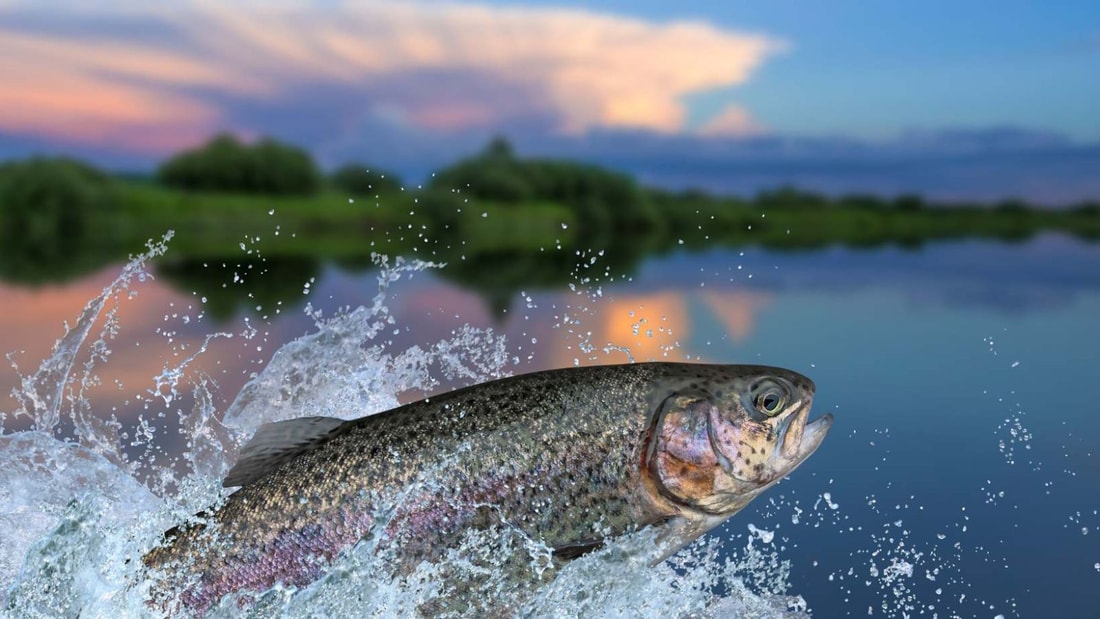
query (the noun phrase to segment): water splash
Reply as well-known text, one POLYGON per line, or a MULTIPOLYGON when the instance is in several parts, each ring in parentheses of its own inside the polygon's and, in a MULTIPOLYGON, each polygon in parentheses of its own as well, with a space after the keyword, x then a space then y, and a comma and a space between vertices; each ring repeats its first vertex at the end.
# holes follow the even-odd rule
MULTIPOLYGON (((157 594, 141 560, 166 530, 225 498, 220 482, 242 444, 260 424, 300 416, 358 417, 394 407, 405 390, 429 391, 445 380, 471 383, 501 377, 513 355, 502 335, 466 326, 431 346, 397 351, 382 337, 399 321, 386 306, 388 288, 403 277, 440 265, 375 256, 379 289, 371 305, 326 316, 308 307, 315 331, 282 346, 221 414, 214 381, 193 366, 199 357, 212 354, 212 341, 255 334, 249 323, 242 333, 217 332, 206 336, 197 347, 167 361, 145 394, 149 409, 162 411, 129 423, 99 413, 88 391, 109 371, 110 345, 121 329, 117 315, 120 302, 138 293, 135 285, 151 277, 148 261, 165 253, 170 234, 125 266, 118 278, 93 299, 36 372, 22 379, 15 418, 30 417, 31 430, 0 434, 0 607, 13 616, 159 616, 165 609, 150 601, 157 594), (181 459, 168 458, 156 444, 174 425, 185 441, 181 459), (89 342, 97 323, 102 325, 98 338, 89 342)), ((526 617, 623 616, 723 617, 727 616, 804 617, 806 602, 786 595, 786 572, 773 551, 749 546, 732 556, 720 551, 721 540, 708 537, 659 567, 649 568, 634 549, 651 542, 644 532, 616 541, 567 565, 554 579, 532 579, 529 587, 518 589, 507 574, 518 564, 541 574, 550 550, 505 527, 470 533, 441 563, 422 565, 405 578, 392 578, 385 554, 366 541, 340 556, 319 580, 300 590, 282 586, 248 596, 249 616, 412 617, 427 613, 448 616, 495 615, 526 617), (448 606, 455 582, 474 583, 461 596, 466 606, 448 606)), ((243 596, 228 596, 211 611, 210 616, 240 616, 243 596)))

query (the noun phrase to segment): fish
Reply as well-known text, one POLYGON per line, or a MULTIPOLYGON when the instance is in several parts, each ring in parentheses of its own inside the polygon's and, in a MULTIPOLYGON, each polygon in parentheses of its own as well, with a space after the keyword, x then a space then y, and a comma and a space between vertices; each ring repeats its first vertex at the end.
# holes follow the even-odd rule
POLYGON ((556 566, 602 546, 609 539, 644 530, 656 533, 647 552, 655 565, 726 520, 794 470, 820 446, 834 420, 830 413, 808 421, 816 385, 809 378, 788 369, 764 366, 653 362, 546 370, 478 384, 349 421, 324 417, 307 417, 261 425, 222 484, 238 488, 220 505, 167 532, 162 543, 143 556, 144 563, 170 588, 171 599, 200 617, 229 593, 262 592, 277 584, 302 588, 322 576, 334 560, 365 539, 392 558, 395 575, 408 574, 423 561, 439 561, 466 531, 504 525, 552 550, 556 566))

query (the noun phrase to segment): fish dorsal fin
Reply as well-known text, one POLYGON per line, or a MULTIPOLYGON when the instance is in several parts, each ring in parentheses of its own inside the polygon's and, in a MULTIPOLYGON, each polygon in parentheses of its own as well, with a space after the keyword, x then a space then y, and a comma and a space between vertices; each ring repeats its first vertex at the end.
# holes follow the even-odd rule
POLYGON ((279 465, 300 455, 327 437, 346 421, 336 418, 312 416, 264 424, 259 427, 253 437, 242 449, 238 460, 222 482, 224 487, 243 486, 272 471, 279 465))
POLYGON ((601 549, 604 545, 604 540, 588 540, 580 542, 557 547, 553 549, 553 557, 565 561, 570 561, 580 557, 593 551, 601 549))

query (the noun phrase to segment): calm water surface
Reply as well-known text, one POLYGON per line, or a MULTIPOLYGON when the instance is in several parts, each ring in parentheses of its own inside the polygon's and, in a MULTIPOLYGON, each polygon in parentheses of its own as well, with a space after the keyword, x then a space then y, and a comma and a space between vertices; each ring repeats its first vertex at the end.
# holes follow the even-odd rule
MULTIPOLYGON (((716 533, 731 538, 731 552, 745 543, 748 524, 773 533, 782 558, 790 561, 792 592, 804 596, 816 616, 1043 616, 1096 617, 1100 602, 1100 410, 1095 393, 1100 374, 1100 248, 1049 235, 1018 246, 964 241, 917 249, 825 250, 782 254, 755 249, 683 253, 647 260, 637 274, 563 290, 524 290, 503 310, 427 271, 394 285, 387 303, 396 320, 385 340, 389 351, 431 345, 468 324, 506 333, 512 373, 569 365, 659 359, 784 365, 809 375, 818 385, 816 412, 835 411, 837 421, 827 442, 798 472, 716 533)), ((301 310, 306 301, 324 312, 371 303, 377 289, 374 272, 351 273, 331 265, 303 291, 302 300, 219 323, 200 317, 203 302, 196 296, 152 281, 119 307, 123 330, 112 345, 112 380, 94 391, 99 407, 128 420, 139 414, 155 375, 216 329, 238 334, 216 342, 193 365, 214 378, 226 403, 279 345, 310 330, 314 321, 301 310)), ((0 287, 0 346, 25 370, 34 367, 84 304, 118 273, 110 268, 72 284, 36 288, 0 287)), ((15 371, 0 375, 0 390, 7 394, 16 383, 15 371)), ((439 390, 464 383, 442 379, 439 390)), ((20 420, 6 420, 7 430, 18 429, 20 420)))

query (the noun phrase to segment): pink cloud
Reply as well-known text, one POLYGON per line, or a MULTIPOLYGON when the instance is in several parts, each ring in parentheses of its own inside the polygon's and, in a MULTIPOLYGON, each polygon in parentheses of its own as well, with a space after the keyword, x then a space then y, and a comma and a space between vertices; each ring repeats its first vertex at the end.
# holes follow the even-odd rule
MULTIPOLYGON (((6 86, 0 94, 0 130, 18 134, 111 145, 155 152, 189 143, 229 122, 234 102, 256 106, 299 98, 304 85, 363 88, 372 96, 363 109, 397 109, 414 128, 449 131, 491 126, 501 118, 516 117, 516 104, 506 94, 520 92, 539 101, 541 118, 554 119, 550 132, 579 133, 602 128, 636 128, 666 132, 684 131, 686 96, 744 83, 767 57, 783 49, 784 43, 764 35, 734 33, 697 20, 657 23, 636 18, 572 9, 542 8, 503 8, 464 3, 366 2, 319 7, 307 2, 203 2, 192 0, 165 8, 156 4, 117 2, 100 9, 84 3, 64 15, 70 23, 102 23, 138 18, 173 33, 162 40, 142 35, 135 28, 110 34, 90 31, 85 36, 0 28, 0 69, 6 86), (478 75, 484 78, 442 94, 433 88, 433 75, 478 75), (407 75, 421 75, 414 91, 390 97, 383 86, 407 75), (502 84, 501 97, 477 91, 479 86, 502 84)), ((0 9, 0 14, 43 13, 40 5, 18 1, 0 9)))

